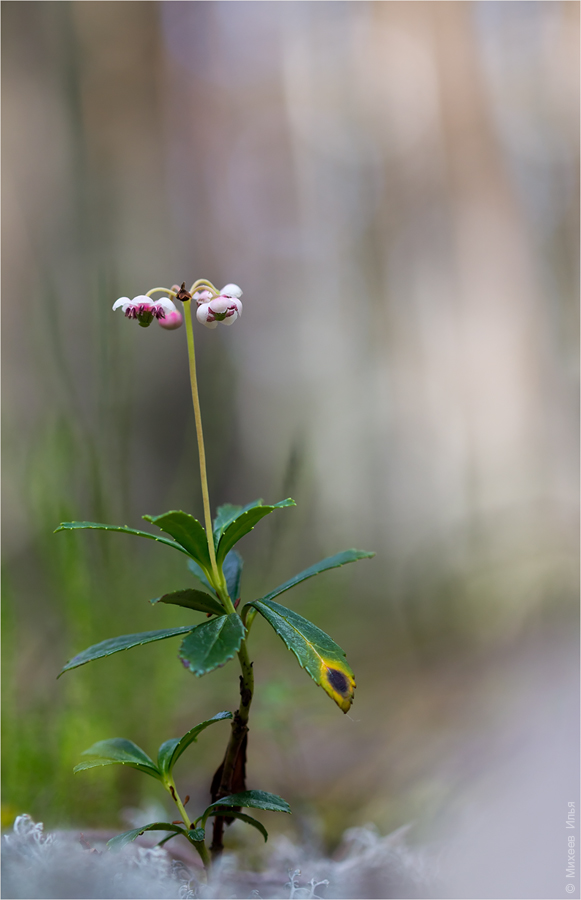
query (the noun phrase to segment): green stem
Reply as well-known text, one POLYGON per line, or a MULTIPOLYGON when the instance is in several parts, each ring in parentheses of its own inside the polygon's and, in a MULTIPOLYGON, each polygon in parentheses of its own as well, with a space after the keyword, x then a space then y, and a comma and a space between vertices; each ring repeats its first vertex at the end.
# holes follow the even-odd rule
POLYGON ((206 460, 196 372, 194 338, 192 320, 192 306, 191 301, 184 301, 184 306, 188 353, 190 378, 198 447, 201 484, 206 532, 208 547, 214 581, 217 590, 222 587, 224 579, 220 575, 217 565, 213 537, 211 512, 207 479, 206 460))
POLYGON ((217 297, 219 294, 219 292, 212 283, 205 279, 199 279, 190 287, 189 293, 192 294, 200 287, 209 288, 217 297))
POLYGON ((201 858, 205 868, 208 873, 209 873, 211 869, 212 863, 211 857, 205 844, 206 843, 202 841, 198 842, 194 841, 191 841, 201 858))
POLYGON ((177 791, 173 778, 169 776, 166 787, 172 798, 176 804, 185 825, 188 830, 191 828, 191 821, 186 812, 185 808, 177 791))
POLYGON ((161 292, 166 293, 173 297, 177 297, 176 293, 172 290, 165 288, 161 287, 158 287, 151 289, 147 292, 145 296, 150 297, 153 293, 157 292, 161 292))
MULTIPOLYGON (((188 831, 192 828, 192 823, 185 809, 185 807, 179 795, 172 776, 170 775, 165 784, 166 788, 177 806, 183 821, 188 831)), ((200 856, 205 868, 209 873, 211 866, 211 858, 204 841, 193 841, 190 837, 190 841, 200 856)))

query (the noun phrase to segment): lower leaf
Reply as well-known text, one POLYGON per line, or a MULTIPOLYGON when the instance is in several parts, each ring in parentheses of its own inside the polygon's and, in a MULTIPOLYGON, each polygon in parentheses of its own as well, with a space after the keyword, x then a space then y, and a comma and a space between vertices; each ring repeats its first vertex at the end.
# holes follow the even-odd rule
POLYGON ((218 814, 230 816, 234 814, 228 809, 216 809, 224 807, 256 808, 271 811, 277 811, 290 814, 291 810, 289 805, 283 798, 265 791, 249 790, 229 795, 218 800, 207 808, 202 817, 202 821, 205 821, 209 816, 218 814))
POLYGON ((201 723, 192 728, 183 737, 167 740, 161 745, 158 752, 158 767, 163 776, 168 776, 171 772, 174 765, 182 754, 192 742, 196 741, 199 734, 212 724, 227 719, 232 719, 232 713, 228 711, 224 711, 217 714, 212 718, 201 723))
POLYGON ((186 830, 178 825, 171 823, 154 823, 119 834, 107 842, 107 848, 112 851, 116 852, 122 849, 123 847, 132 842, 139 836, 147 831, 168 831, 187 836, 186 830))
POLYGON ((151 758, 139 747, 132 741, 122 738, 115 738, 97 742, 89 748, 83 752, 82 756, 89 757, 73 768, 74 773, 96 767, 118 764, 129 766, 161 780, 162 776, 160 771, 151 758))
MULTIPOLYGON (((261 832, 264 838, 265 842, 268 840, 268 833, 264 826, 259 821, 248 815, 240 812, 228 810, 228 818, 236 818, 254 827, 261 832)), ((225 811, 217 809, 210 813, 210 816, 216 816, 223 815, 225 811)))

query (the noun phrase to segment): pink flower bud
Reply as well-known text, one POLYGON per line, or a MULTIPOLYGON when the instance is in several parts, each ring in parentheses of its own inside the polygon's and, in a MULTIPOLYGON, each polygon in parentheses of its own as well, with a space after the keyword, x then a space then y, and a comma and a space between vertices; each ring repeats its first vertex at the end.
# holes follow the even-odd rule
POLYGON ((165 314, 165 318, 159 318, 158 321, 159 325, 166 330, 174 330, 182 326, 183 320, 182 314, 177 310, 165 314))

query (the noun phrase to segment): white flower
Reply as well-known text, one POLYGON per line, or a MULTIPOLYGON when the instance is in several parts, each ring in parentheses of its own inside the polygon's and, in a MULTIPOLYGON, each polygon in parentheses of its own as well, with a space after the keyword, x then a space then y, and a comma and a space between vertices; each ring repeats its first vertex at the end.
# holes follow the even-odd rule
POLYGON ((138 295, 132 299, 125 297, 119 298, 112 307, 113 311, 121 307, 126 317, 138 320, 139 324, 144 327, 149 326, 154 318, 160 320, 165 318, 166 314, 177 312, 176 308, 172 301, 167 297, 163 297, 155 300, 145 295, 138 295))
POLYGON ((216 328, 219 321, 229 326, 242 314, 242 304, 239 298, 242 294, 242 290, 235 284, 228 284, 221 291, 219 296, 212 298, 211 292, 206 290, 196 293, 192 296, 197 302, 198 306, 196 316, 199 322, 209 328, 216 328))

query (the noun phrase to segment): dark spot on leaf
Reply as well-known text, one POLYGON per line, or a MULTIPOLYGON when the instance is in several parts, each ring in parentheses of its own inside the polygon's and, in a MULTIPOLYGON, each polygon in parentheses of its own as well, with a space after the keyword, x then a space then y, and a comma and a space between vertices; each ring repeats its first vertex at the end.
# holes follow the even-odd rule
POLYGON ((350 695, 350 684, 348 679, 341 671, 329 668, 327 669, 327 677, 330 684, 337 692, 345 696, 350 695))

